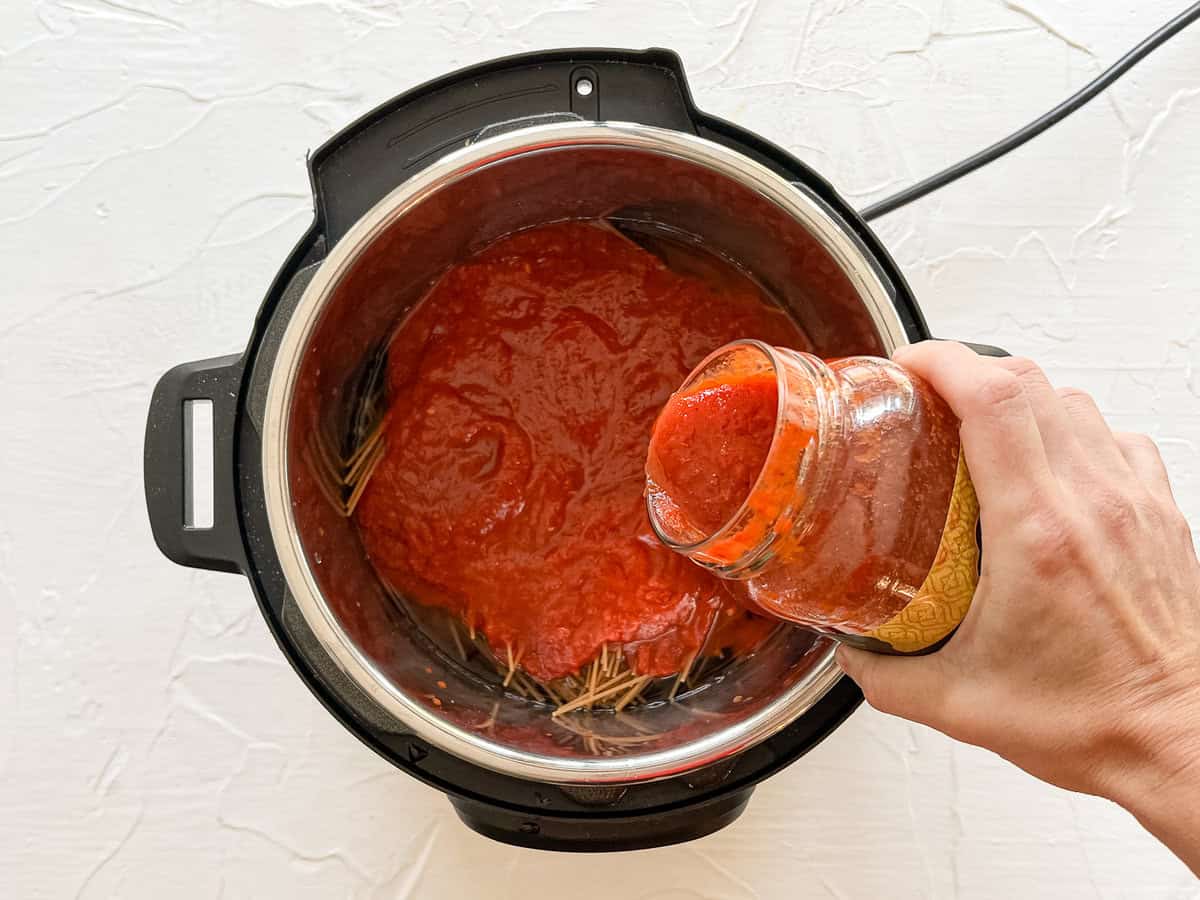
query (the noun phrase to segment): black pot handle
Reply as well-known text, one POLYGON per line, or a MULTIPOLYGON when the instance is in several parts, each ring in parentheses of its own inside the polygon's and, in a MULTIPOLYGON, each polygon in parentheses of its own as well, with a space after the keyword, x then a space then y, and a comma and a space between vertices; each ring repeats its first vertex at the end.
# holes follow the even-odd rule
POLYGON ((163 374, 153 393, 147 423, 144 453, 145 494, 152 531, 159 549, 171 560, 185 566, 227 572, 245 571, 245 552, 237 516, 235 474, 234 437, 243 362, 240 356, 228 356, 182 364, 163 374), (189 401, 210 401, 212 410, 213 496, 211 528, 187 524, 190 441, 185 403, 189 401))

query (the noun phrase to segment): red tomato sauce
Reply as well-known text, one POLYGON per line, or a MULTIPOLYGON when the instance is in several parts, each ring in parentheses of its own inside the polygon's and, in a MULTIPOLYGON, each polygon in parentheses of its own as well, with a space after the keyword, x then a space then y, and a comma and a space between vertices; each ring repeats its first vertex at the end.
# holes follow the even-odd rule
POLYGON ((778 403, 778 389, 774 373, 763 373, 734 381, 701 385, 695 390, 673 394, 655 423, 648 451, 646 474, 660 492, 671 499, 684 519, 705 535, 714 533, 730 520, 750 495, 766 458, 775 429, 778 403))
POLYGON ((700 647, 751 648, 772 626, 744 611, 719 579, 660 544, 650 528, 643 500, 647 444, 657 413, 689 371, 715 347, 742 336, 805 350, 809 344, 796 325, 735 267, 713 261, 684 273, 610 228, 582 221, 541 226, 503 238, 448 271, 402 322, 389 349, 386 450, 354 514, 365 547, 376 569, 393 587, 417 602, 446 608, 482 632, 501 658, 509 647, 528 674, 545 681, 577 671, 607 646, 621 648, 638 674, 661 675, 678 672, 700 647))

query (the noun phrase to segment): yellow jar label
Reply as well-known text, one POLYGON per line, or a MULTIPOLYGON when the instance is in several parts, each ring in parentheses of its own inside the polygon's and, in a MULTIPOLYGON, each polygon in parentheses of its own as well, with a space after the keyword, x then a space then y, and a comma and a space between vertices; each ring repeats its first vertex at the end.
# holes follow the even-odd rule
POLYGON ((979 545, 977 540, 978 500, 961 452, 943 534, 932 567, 913 600, 888 621, 866 634, 890 646, 899 653, 913 653, 929 648, 950 634, 966 615, 978 582, 979 562, 979 545))

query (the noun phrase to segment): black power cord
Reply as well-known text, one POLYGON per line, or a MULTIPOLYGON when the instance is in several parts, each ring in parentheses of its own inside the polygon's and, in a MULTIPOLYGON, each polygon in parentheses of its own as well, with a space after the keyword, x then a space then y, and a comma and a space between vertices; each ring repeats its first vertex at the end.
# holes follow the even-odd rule
POLYGON ((869 221, 892 212, 929 194, 998 159, 1045 131, 1082 107, 1101 93, 1152 52, 1189 25, 1200 19, 1200 2, 1197 2, 1150 35, 1092 81, 1076 93, 1031 123, 981 151, 861 211, 862 218, 869 221))

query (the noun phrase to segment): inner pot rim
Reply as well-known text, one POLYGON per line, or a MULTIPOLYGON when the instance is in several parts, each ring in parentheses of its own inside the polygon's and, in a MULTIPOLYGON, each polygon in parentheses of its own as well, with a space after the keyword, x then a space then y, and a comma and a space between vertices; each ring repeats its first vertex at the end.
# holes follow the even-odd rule
POLYGON ((712 170, 757 192, 799 222, 821 243, 856 289, 887 353, 909 342, 889 294, 863 245, 818 199, 742 153, 690 134, 633 123, 571 123, 532 126, 482 140, 446 155, 393 190, 355 223, 319 266, 288 321, 271 370, 263 426, 264 497, 271 537, 289 590, 305 620, 324 649, 355 684, 419 738, 448 753, 500 773, 539 782, 585 784, 646 781, 700 768, 765 740, 810 710, 842 676, 830 644, 809 674, 754 715, 729 727, 688 743, 643 754, 572 759, 518 751, 443 720, 398 688, 359 648, 337 621, 310 569, 293 514, 288 449, 292 401, 303 356, 327 302, 364 251, 396 221, 439 190, 488 166, 514 157, 572 147, 630 149, 676 158, 712 170))

